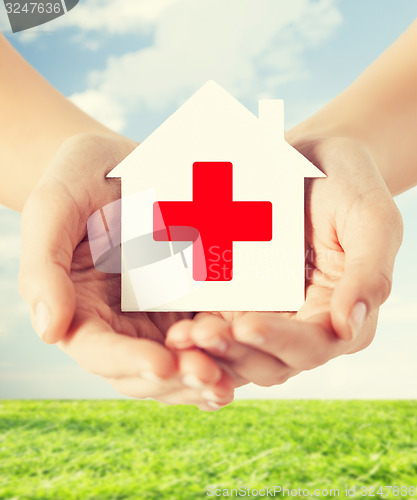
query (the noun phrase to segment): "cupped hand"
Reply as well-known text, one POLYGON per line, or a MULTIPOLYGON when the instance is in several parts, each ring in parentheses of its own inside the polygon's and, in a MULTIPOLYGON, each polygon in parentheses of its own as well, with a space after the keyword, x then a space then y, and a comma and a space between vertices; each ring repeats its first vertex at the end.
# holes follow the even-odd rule
POLYGON ((178 353, 170 351, 164 346, 165 336, 169 327, 179 320, 190 317, 188 313, 120 313, 120 274, 104 274, 94 268, 86 232, 87 221, 95 211, 120 198, 120 182, 104 178, 106 174, 136 147, 136 143, 121 137, 90 135, 74 136, 64 143, 27 201, 22 214, 22 245, 19 287, 24 298, 31 306, 31 316, 35 331, 48 343, 58 342, 59 347, 71 356, 86 370, 103 377, 122 394, 138 398, 149 397, 170 404, 195 404, 205 410, 217 409, 233 400, 233 382, 212 358, 197 349, 178 353))
POLYGON ((234 375, 238 385, 251 381, 264 386, 280 384, 302 371, 314 368, 337 356, 357 352, 370 344, 375 334, 379 308, 390 294, 394 261, 402 240, 402 219, 372 157, 360 143, 347 138, 319 137, 298 138, 289 136, 289 142, 326 174, 326 178, 306 180, 306 302, 297 313, 200 313, 191 321, 186 319, 172 326, 167 335, 167 346, 183 351, 196 346, 202 348, 224 364, 234 375))

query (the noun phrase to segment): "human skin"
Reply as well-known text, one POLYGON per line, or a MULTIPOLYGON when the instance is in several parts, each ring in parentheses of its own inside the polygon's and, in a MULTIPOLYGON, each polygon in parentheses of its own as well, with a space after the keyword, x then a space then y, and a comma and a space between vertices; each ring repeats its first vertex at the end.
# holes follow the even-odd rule
MULTIPOLYGON (((181 316, 174 319, 168 337, 171 346, 186 347, 177 343, 174 333, 181 331, 187 336, 194 325, 214 339, 227 340, 226 351, 213 349, 203 345, 235 379, 233 383, 222 370, 219 379, 226 386, 204 398, 203 408, 207 401, 221 406, 230 399, 231 387, 252 380, 264 385, 279 383, 298 372, 322 363, 331 357, 363 348, 370 343, 375 330, 378 307, 389 292, 393 263, 402 236, 401 218, 382 179, 372 142, 368 144, 337 129, 332 133, 325 123, 315 118, 287 133, 287 140, 327 173, 327 179, 319 179, 310 184, 307 217, 307 230, 312 247, 317 250, 324 249, 336 258, 336 264, 325 261, 311 263, 318 268, 309 282, 306 305, 297 315, 281 314, 262 315, 254 313, 206 314, 197 315, 196 320, 177 321, 181 316), (351 316, 355 303, 360 305, 351 316), (370 189, 363 190, 365 180, 370 189), (381 284, 374 277, 381 276, 381 284), (382 252, 382 258, 374 258, 382 252)), ((34 313, 39 302, 33 283, 46 295, 51 289, 52 314, 47 328, 40 331, 51 341, 62 339, 60 345, 85 367, 108 378, 107 365, 114 357, 115 337, 110 337, 102 322, 85 323, 86 329, 79 329, 76 319, 68 328, 72 318, 62 295, 62 304, 52 302, 55 296, 59 298, 65 280, 69 289, 68 257, 73 257, 65 250, 67 267, 58 264, 56 278, 51 278, 48 250, 51 244, 61 244, 64 239, 58 238, 53 242, 29 231, 37 225, 23 224, 23 240, 21 288, 34 313), (109 356, 97 356, 98 366, 92 368, 84 361, 102 339, 109 339, 106 349, 109 356), (41 259, 34 260, 30 255, 37 242, 41 259), (40 262, 49 265, 47 275, 34 264, 40 262)), ((153 375, 164 376, 161 369, 165 362, 158 352, 149 353, 139 349, 132 356, 138 365, 136 356, 143 354, 143 366, 128 377, 131 395, 154 397, 155 386, 162 390, 165 381, 145 381, 139 374, 145 372, 148 379, 153 375), (153 359, 147 366, 146 359, 153 359)), ((44 207, 37 212, 43 216, 51 211, 53 197, 49 189, 38 185, 25 207, 23 221, 34 221, 39 205, 44 207)), ((204 378, 213 367, 201 364, 198 358, 188 358, 187 375, 198 371, 199 379, 204 378)), ((97 129, 91 131, 98 134, 88 148, 93 158, 99 141, 110 142, 108 130, 97 129)), ((409 180, 404 189, 415 181, 408 162, 395 164, 409 180)), ((51 234, 48 228, 56 228, 65 216, 63 211, 57 216, 52 215, 43 233, 51 234)), ((182 402, 176 392, 169 393, 169 385, 164 385, 170 402, 182 402)), ((203 385, 193 395, 200 404, 202 392, 209 394, 203 385)), ((55 159, 44 176, 45 183, 56 166, 55 159)), ((381 173, 389 183, 389 169, 385 166, 381 173)), ((58 163, 68 163, 60 152, 58 163)), ((143 329, 143 324, 131 326, 135 331, 143 329)), ((198 344, 199 338, 191 334, 192 341, 198 344)), ((119 136, 115 140, 124 144, 126 140, 119 136)), ((187 354, 188 346, 177 354, 187 354)), ((119 356, 119 366, 123 365, 123 356, 119 356)), ((408 117, 402 106, 397 107, 408 117)), ((44 163, 39 160, 39 172, 44 163)), ((121 325, 114 324, 116 332, 121 325)), ((69 158, 75 157, 72 149, 69 158)), ((119 335, 117 343, 125 336, 119 335)), ((130 344, 123 352, 130 351, 130 344)), ((189 393, 187 401, 193 400, 189 393)), ((101 304, 106 308, 106 299, 101 304)), ((330 118, 323 114, 323 120, 330 118)), ((21 168, 21 162, 14 160, 21 168)))
POLYGON ((239 385, 251 382, 264 386, 280 384, 302 371, 314 368, 337 356, 356 352, 370 345, 375 333, 379 308, 390 293, 395 256, 401 244, 402 230, 401 216, 375 163, 367 150, 354 140, 343 138, 317 138, 295 144, 302 153, 326 173, 327 178, 310 180, 306 184, 306 302, 296 313, 201 313, 192 320, 183 320, 172 326, 168 332, 166 344, 170 347, 181 350, 197 346, 209 352, 231 369, 239 385))
POLYGON ((86 231, 87 222, 92 213, 120 198, 120 181, 106 179, 106 174, 131 151, 131 144, 124 144, 119 139, 92 135, 80 135, 65 141, 27 200, 22 215, 22 249, 19 285, 22 294, 29 303, 36 304, 32 309, 32 320, 39 334, 53 336, 59 340, 58 346, 72 357, 87 371, 102 376, 117 390, 123 394, 137 398, 151 397, 165 403, 194 404, 205 410, 213 410, 233 400, 234 381, 212 358, 196 349, 179 352, 170 351, 164 345, 165 334, 170 325, 190 315, 186 313, 121 313, 121 275, 102 273, 94 267, 86 231))
POLYGON ((399 38, 344 91, 314 115, 297 126, 287 134, 287 140, 292 143, 300 143, 308 138, 327 137, 345 137, 355 140, 368 149, 392 194, 397 195, 409 189, 417 184, 416 134, 417 130, 417 19, 399 38))
POLYGON ((21 58, 0 34, 0 105, 3 123, 7 123, 0 133, 0 203, 22 212, 22 248, 19 281, 20 291, 31 307, 31 317, 35 330, 48 343, 60 341, 58 345, 88 371, 102 376, 121 393, 134 397, 148 397, 170 404, 195 404, 204 410, 214 410, 233 399, 233 381, 212 358, 198 350, 182 353, 170 351, 163 344, 164 336, 170 324, 187 315, 183 314, 122 314, 120 310, 120 276, 104 275, 94 269, 86 240, 86 221, 93 212, 120 197, 120 183, 116 180, 106 180, 104 176, 136 147, 137 143, 111 131, 81 111, 66 99, 21 58))
POLYGON ((176 324, 168 332, 167 343, 171 348, 182 349, 197 346, 211 353, 233 371, 240 384, 252 381, 268 386, 284 382, 301 371, 318 366, 339 355, 357 352, 369 345, 375 334, 379 307, 390 294, 394 261, 402 238, 402 220, 390 195, 398 194, 417 184, 417 150, 415 136, 417 128, 417 21, 388 49, 347 89, 317 113, 287 133, 285 139, 327 174, 327 178, 309 181, 306 202, 307 254, 321 257, 306 264, 306 303, 297 313, 222 313, 200 314, 191 322, 186 320, 176 324))
POLYGON ((93 133, 111 137, 119 137, 123 142, 127 140, 105 127, 83 112, 66 99, 42 77, 13 49, 4 36, 0 35, 0 106, 3 125, 0 136, 0 175, 8 181, 0 183, 0 202, 8 207, 21 212, 25 202, 63 142, 72 136, 85 133, 93 133))

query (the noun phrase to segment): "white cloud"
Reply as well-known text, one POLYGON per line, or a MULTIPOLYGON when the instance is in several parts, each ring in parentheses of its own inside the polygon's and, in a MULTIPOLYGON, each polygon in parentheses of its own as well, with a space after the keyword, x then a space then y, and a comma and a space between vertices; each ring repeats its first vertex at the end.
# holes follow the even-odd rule
POLYGON ((17 33, 18 38, 20 42, 26 44, 30 44, 38 38, 38 34, 53 31, 52 28, 47 25, 43 25, 39 28, 37 27, 26 30, 19 33, 17 33))
MULTIPOLYGON (((161 14, 168 8, 181 0, 90 0, 86 2, 80 2, 75 8, 65 15, 56 19, 49 23, 22 32, 19 36, 19 40, 24 43, 37 39, 40 33, 53 32, 66 27, 78 28, 84 34, 91 33, 111 35, 120 35, 128 33, 135 33, 139 29, 147 33, 161 14)), ((95 50, 99 42, 89 40, 84 36, 75 36, 74 40, 81 41, 90 50, 95 50)), ((2 26, 1 11, 1 1, 0 4, 0 27, 2 26)), ((10 30, 10 26, 5 18, 6 27, 10 30)))
MULTIPOLYGON (((89 89, 74 97, 81 107, 99 119, 101 114, 97 102, 104 102, 108 121, 119 125, 147 110, 163 114, 171 110, 209 79, 215 79, 228 90, 241 99, 272 95, 277 95, 277 87, 305 75, 303 54, 306 48, 328 39, 341 21, 341 15, 335 5, 335 0, 294 0, 290 3, 284 0, 228 0, 208 0, 202 3, 191 0, 156 1, 152 11, 135 9, 127 2, 137 29, 141 22, 153 24, 153 45, 138 51, 110 58, 104 70, 93 72, 89 78, 89 89)), ((82 21, 84 15, 81 11, 77 26, 85 30, 96 29, 91 26, 100 22, 102 29, 113 30, 123 29, 115 9, 114 26, 109 19, 115 8, 105 1, 107 14, 97 14, 99 20, 82 21)), ((125 32, 129 31, 134 22, 125 25, 125 32)))
POLYGON ((8 19, 5 6, 3 2, 0 2, 0 33, 12 32, 11 31, 11 27, 9 22, 8 19))
POLYGON ((154 23, 166 9, 178 3, 181 0, 90 0, 87 2, 78 4, 76 8, 69 13, 60 20, 61 26, 70 26, 77 27, 85 31, 105 32, 109 34, 124 34, 128 32, 135 32, 139 27, 144 28, 154 23))

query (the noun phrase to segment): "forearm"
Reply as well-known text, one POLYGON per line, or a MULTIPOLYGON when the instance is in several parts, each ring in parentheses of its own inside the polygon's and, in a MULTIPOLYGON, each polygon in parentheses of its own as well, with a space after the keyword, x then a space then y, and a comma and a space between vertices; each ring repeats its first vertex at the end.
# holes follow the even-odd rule
POLYGON ((408 29, 393 45, 389 48, 347 89, 314 115, 288 133, 289 140, 302 136, 343 136, 358 140, 371 152, 392 194, 398 194, 417 184, 417 25, 417 20, 408 29))
POLYGON ((0 173, 2 180, 0 184, 0 203, 16 210, 21 210, 26 199, 62 143, 71 136, 82 133, 94 133, 114 135, 114 133, 81 111, 54 88, 21 57, 0 34, 0 117, 2 125, 0 131, 0 173))

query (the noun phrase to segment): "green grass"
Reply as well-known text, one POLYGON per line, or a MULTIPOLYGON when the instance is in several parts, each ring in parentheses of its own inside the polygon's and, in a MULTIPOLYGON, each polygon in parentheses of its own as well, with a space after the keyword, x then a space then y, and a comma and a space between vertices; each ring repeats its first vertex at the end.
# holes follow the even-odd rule
POLYGON ((169 407, 146 401, 2 401, 0 405, 0 499, 102 500, 109 499, 157 499, 182 500, 219 497, 207 497, 206 489, 210 484, 220 488, 236 488, 242 485, 253 488, 279 485, 296 488, 339 488, 343 498, 346 485, 417 485, 417 401, 382 402, 280 401, 240 401, 218 412, 207 414, 190 407, 169 407))

